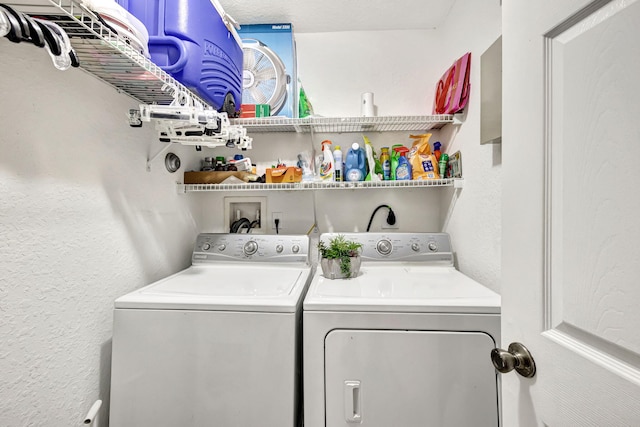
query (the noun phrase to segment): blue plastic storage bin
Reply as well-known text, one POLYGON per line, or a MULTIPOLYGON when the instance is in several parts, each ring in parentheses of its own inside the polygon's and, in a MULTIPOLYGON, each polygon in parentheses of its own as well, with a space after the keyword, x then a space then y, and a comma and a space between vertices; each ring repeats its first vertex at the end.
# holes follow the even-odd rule
POLYGON ((243 53, 241 41, 233 27, 227 27, 223 18, 224 12, 219 4, 215 7, 211 0, 118 0, 118 2, 145 25, 149 33, 149 51, 153 62, 220 111, 225 111, 231 116, 235 116, 240 109, 242 98, 242 85, 243 53))

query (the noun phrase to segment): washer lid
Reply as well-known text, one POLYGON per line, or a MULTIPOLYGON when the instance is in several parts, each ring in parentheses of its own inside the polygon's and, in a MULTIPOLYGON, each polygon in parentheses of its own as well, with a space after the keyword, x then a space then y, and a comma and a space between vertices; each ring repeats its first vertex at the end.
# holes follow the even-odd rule
POLYGON ((310 267, 302 264, 288 265, 242 264, 242 267, 227 264, 211 265, 194 266, 121 297, 115 301, 115 308, 196 310, 275 312, 294 312, 310 276, 310 267))
POLYGON ((359 277, 351 279, 332 280, 324 278, 320 269, 316 272, 304 302, 304 311, 356 311, 379 312, 461 313, 480 313, 495 314, 500 313, 501 299, 499 295, 451 267, 423 266, 407 263, 368 263, 362 265, 359 277))

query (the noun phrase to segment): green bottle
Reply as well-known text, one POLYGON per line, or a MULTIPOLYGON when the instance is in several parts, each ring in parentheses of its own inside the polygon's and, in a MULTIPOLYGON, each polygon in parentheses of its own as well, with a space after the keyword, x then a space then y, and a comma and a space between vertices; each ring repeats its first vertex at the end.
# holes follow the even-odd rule
POLYGON ((392 146, 391 151, 391 162, 390 160, 391 165, 390 178, 392 180, 396 180, 396 169, 398 165, 398 160, 400 156, 398 152, 394 149, 399 147, 403 147, 403 145, 401 144, 396 144, 392 146))
POLYGON ((446 172, 448 161, 448 154, 444 153, 441 156, 439 163, 440 177, 441 179, 445 179, 446 172))

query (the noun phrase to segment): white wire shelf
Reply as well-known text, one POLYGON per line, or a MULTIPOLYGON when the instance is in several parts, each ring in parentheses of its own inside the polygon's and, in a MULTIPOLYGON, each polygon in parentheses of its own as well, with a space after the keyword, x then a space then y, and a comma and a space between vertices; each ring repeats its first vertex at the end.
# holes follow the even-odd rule
POLYGON ((232 124, 242 125, 250 132, 289 132, 308 133, 312 132, 323 133, 374 132, 405 131, 426 131, 432 129, 438 129, 447 124, 458 123, 458 119, 453 115, 432 115, 430 116, 392 116, 370 117, 337 117, 333 118, 321 117, 311 117, 298 119, 279 117, 255 118, 231 119, 232 124))
POLYGON ((173 91, 162 90, 166 85, 187 93, 204 105, 208 104, 141 54, 136 51, 122 38, 103 25, 93 13, 82 7, 77 0, 11 0, 7 3, 25 14, 42 16, 60 25, 68 35, 79 60, 81 68, 122 92, 127 94, 141 103, 167 105, 173 100, 173 91))
POLYGON ((464 184, 463 178, 449 178, 445 179, 430 180, 390 181, 372 182, 368 181, 352 182, 308 182, 275 184, 257 183, 225 184, 178 184, 178 191, 181 193, 227 191, 267 191, 271 190, 284 191, 336 190, 358 190, 388 188, 436 188, 447 187, 462 188, 464 184))

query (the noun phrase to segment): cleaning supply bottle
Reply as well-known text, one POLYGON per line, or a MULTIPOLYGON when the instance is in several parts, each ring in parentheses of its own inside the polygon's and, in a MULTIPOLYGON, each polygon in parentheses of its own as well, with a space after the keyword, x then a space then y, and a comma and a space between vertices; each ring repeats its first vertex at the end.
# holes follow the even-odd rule
POLYGON ((344 181, 361 181, 364 179, 366 170, 366 163, 364 151, 360 147, 358 143, 353 143, 346 156, 344 171, 344 181))
POLYGON ((333 155, 331 149, 331 140, 325 140, 321 143, 323 155, 323 159, 320 165, 319 175, 322 181, 334 181, 334 160, 333 155))
POLYGON ((396 180, 396 171, 398 163, 399 154, 396 150, 396 148, 403 147, 403 145, 401 144, 394 144, 396 145, 392 145, 390 163, 391 169, 390 174, 391 172, 391 180, 396 180))
POLYGON ((374 157, 373 147, 369 139, 365 136, 363 136, 364 141, 365 145, 367 164, 367 173, 365 179, 367 181, 379 182, 380 178, 377 173, 376 168, 376 163, 374 157))
POLYGON ((396 170, 396 180, 412 180, 412 169, 411 165, 406 156, 409 150, 408 148, 404 147, 396 147, 395 150, 398 154, 398 164, 396 170))
POLYGON ((390 180, 391 178, 391 162, 389 154, 389 147, 382 147, 381 149, 380 162, 382 166, 383 174, 383 180, 390 180))
POLYGON ((440 161, 441 153, 441 143, 438 141, 436 141, 433 145, 433 154, 435 155, 437 163, 438 162, 440 161))
POLYGON ((440 178, 442 179, 446 178, 446 172, 449 158, 448 154, 444 153, 441 157, 440 162, 439 160, 440 178))
POLYGON ((343 163, 341 147, 338 144, 333 151, 334 164, 334 168, 335 172, 334 177, 336 182, 340 182, 343 181, 343 163))

